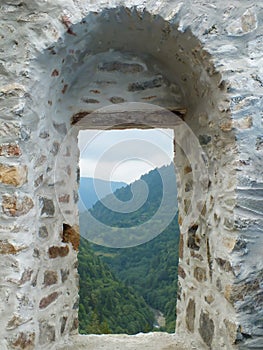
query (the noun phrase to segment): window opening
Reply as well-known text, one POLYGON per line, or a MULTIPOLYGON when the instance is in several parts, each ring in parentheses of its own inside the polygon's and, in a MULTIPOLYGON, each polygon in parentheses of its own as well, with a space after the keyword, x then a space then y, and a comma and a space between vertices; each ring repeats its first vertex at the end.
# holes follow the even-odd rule
POLYGON ((80 164, 79 207, 81 240, 79 255, 80 294, 79 317, 79 330, 81 334, 95 334, 120 333, 135 334, 141 332, 159 331, 174 332, 176 317, 177 275, 179 235, 176 199, 177 195, 173 158, 174 154, 173 129, 157 129, 147 130, 131 129, 129 130, 84 130, 79 132, 80 164), (173 217, 166 214, 171 208, 165 207, 158 213, 159 208, 168 204, 173 207, 173 217), (133 230, 130 239, 122 240, 123 232, 129 236, 131 226, 133 230), (92 225, 90 219, 91 215, 99 225, 92 225), (140 237, 138 241, 133 237, 133 232, 140 237), (170 198, 163 205, 163 197, 170 198), (143 222, 149 222, 148 226, 144 227, 143 222))

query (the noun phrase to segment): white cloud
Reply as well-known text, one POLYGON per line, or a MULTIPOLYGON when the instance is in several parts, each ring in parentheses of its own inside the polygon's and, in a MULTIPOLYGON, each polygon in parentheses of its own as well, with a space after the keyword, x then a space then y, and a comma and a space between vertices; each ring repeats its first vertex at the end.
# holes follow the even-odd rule
POLYGON ((154 168, 159 167, 165 164, 169 164, 173 158, 173 130, 165 129, 141 130, 133 129, 131 130, 97 131, 91 130, 81 131, 79 134, 80 162, 81 176, 93 177, 115 181, 123 181, 129 183, 137 179, 143 174, 154 168))

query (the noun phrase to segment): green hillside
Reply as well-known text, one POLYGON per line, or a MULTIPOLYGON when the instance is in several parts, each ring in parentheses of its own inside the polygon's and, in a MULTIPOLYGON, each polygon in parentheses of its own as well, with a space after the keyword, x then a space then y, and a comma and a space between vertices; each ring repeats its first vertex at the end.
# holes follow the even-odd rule
MULTIPOLYGON (((118 227, 129 227, 133 226, 138 235, 148 238, 147 243, 129 248, 109 248, 99 245, 91 244, 93 250, 110 268, 118 279, 128 288, 130 292, 135 291, 152 308, 160 311, 164 314, 166 321, 166 326, 160 329, 174 333, 176 314, 177 274, 178 258, 179 230, 177 216, 173 214, 173 218, 169 225, 169 212, 172 206, 176 207, 176 191, 173 164, 169 166, 156 169, 141 177, 147 184, 149 191, 148 197, 144 204, 136 211, 129 213, 120 213, 110 210, 100 202, 96 203, 90 211, 97 220, 107 225, 107 232, 95 232, 105 242, 110 237, 112 243, 118 240, 118 227), (165 188, 165 196, 169 199, 157 219, 151 219, 158 210, 163 196, 163 180, 170 185, 165 188), (165 228, 162 233, 155 237, 154 229, 158 226, 158 222, 165 223, 165 228), (148 220, 151 222, 146 232, 141 232, 146 229, 140 225, 148 220), (110 235, 115 235, 113 241, 110 235)), ((130 200, 132 196, 130 185, 115 191, 116 197, 124 202, 130 200)), ((93 228, 84 213, 80 215, 81 232, 84 236, 88 231, 88 237, 94 232, 90 232, 93 228)), ((111 316, 111 311, 108 311, 103 299, 108 299, 112 298, 103 292, 99 300, 104 303, 103 309, 108 316, 100 316, 100 321, 111 316)), ((86 290, 92 286, 93 280, 86 283, 85 291, 81 291, 81 304, 85 297, 86 290)), ((142 323, 139 331, 151 330, 152 322, 150 327, 142 323)), ((86 249, 83 245, 84 239, 81 244, 80 261, 84 261, 82 256, 86 249)), ((112 195, 106 197, 107 203, 111 203, 112 195)), ((118 326, 122 324, 121 320, 122 314, 120 314, 118 326)), ((121 331, 113 330, 114 334, 121 331)), ((91 278, 85 275, 84 279, 91 278)), ((85 316, 82 310, 81 315, 85 316)))
POLYGON ((130 334, 135 334, 142 331, 145 332, 150 331, 154 322, 154 317, 152 312, 146 304, 143 298, 131 288, 118 280, 103 261, 94 254, 88 242, 81 238, 79 257, 79 266, 80 284, 79 327, 80 333, 87 334, 125 333, 130 334))
POLYGON ((151 171, 132 184, 116 190, 114 193, 103 198, 103 202, 99 201, 87 212, 80 214, 80 219, 81 235, 94 243, 104 246, 119 248, 126 247, 130 247, 147 242, 155 237, 164 230, 174 218, 176 211, 177 203, 176 199, 177 195, 176 186, 176 182, 173 164, 151 171), (133 190, 136 194, 133 197, 133 190))
POLYGON ((159 310, 164 314, 166 321, 166 327, 161 330, 173 333, 175 329, 176 313, 177 277, 179 233, 177 218, 177 216, 163 233, 151 241, 136 247, 124 249, 115 249, 92 245, 94 250, 108 265, 118 278, 123 281, 126 285, 131 286, 142 296, 148 305, 155 309, 159 310))

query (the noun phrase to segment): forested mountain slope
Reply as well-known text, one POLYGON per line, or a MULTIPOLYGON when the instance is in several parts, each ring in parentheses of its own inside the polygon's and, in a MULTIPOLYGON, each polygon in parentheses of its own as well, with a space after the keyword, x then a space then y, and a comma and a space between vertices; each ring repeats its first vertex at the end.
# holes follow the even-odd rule
POLYGON ((99 246, 93 246, 94 251, 105 261, 118 278, 123 281, 125 285, 132 286, 144 299, 152 308, 159 310, 164 314, 166 321, 166 326, 162 330, 170 332, 174 332, 175 328, 176 314, 177 278, 178 255, 179 237, 179 231, 176 217, 163 233, 151 241, 139 246, 131 248, 117 249, 107 248, 99 246))
MULTIPOLYGON (((148 305, 155 309, 160 310, 164 315, 166 319, 166 325, 162 330, 173 332, 175 328, 176 310, 177 278, 179 231, 177 215, 174 215, 172 221, 165 226, 167 226, 161 234, 145 243, 131 248, 108 248, 100 245, 90 244, 98 257, 105 261, 114 273, 125 285, 134 290, 142 296, 148 305)), ((101 201, 96 203, 90 211, 95 218, 107 225, 107 234, 111 234, 111 230, 116 232, 116 227, 128 227, 132 226, 136 228, 140 234, 141 225, 144 221, 151 220, 152 216, 156 213, 162 201, 163 191, 163 181, 170 184, 169 189, 166 188, 166 194, 170 199, 170 203, 174 203, 176 209, 175 197, 176 199, 175 176, 172 163, 170 166, 156 169, 141 177, 147 184, 149 191, 148 197, 145 203, 136 211, 129 213, 118 213, 105 207, 101 201)), ((130 185, 115 191, 114 195, 121 200, 125 202, 130 200, 132 196, 130 185)), ((89 223, 85 218, 85 212, 81 216, 81 231, 84 235, 85 231, 89 230, 89 223)), ((164 208, 158 220, 167 221, 166 211, 170 208, 164 208)), ((80 261, 85 251, 85 247, 81 246, 80 257, 80 261)), ((106 197, 108 203, 110 203, 112 194, 106 197)), ((85 293, 81 293, 81 300, 85 297, 85 293)), ((146 232, 147 235, 151 238, 151 232, 146 232)), ((155 221, 151 225, 154 231, 155 221)), ((143 327, 140 331, 144 331, 143 327)))
POLYGON ((79 204, 79 208, 80 212, 84 211, 91 208, 97 201, 109 194, 114 192, 117 189, 128 185, 123 182, 108 181, 100 179, 85 177, 80 177, 79 194, 80 199, 79 204))
POLYGON ((154 322, 154 316, 152 312, 146 304, 143 298, 131 288, 118 280, 110 270, 108 266, 98 257, 94 253, 91 248, 89 243, 83 239, 81 240, 79 255, 79 266, 80 284, 79 327, 80 333, 92 334, 119 333, 135 334, 142 331, 146 332, 151 330, 154 322))

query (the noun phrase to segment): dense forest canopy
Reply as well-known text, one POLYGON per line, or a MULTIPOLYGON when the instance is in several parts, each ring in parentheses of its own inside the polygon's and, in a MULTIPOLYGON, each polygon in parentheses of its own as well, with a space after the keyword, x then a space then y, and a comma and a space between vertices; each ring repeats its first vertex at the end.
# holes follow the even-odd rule
POLYGON ((146 332, 152 329, 152 325, 154 321, 154 315, 142 297, 134 290, 116 278, 107 265, 98 257, 93 252, 88 242, 82 239, 79 254, 79 264, 80 286, 79 324, 80 333, 89 334, 125 333, 130 334, 135 334, 142 331, 146 332))
MULTIPOLYGON (((143 244, 129 248, 108 248, 101 245, 90 244, 82 238, 80 247, 79 258, 80 288, 80 309, 79 314, 81 333, 124 333, 131 334, 155 330, 154 326, 156 322, 153 317, 152 308, 161 311, 164 315, 166 324, 158 329, 174 333, 176 314, 177 275, 179 235, 178 218, 175 214, 173 219, 167 226, 164 231, 155 238, 143 244)), ((137 227, 140 231, 140 224, 146 220, 150 220, 160 205, 163 194, 163 175, 170 186, 168 195, 175 201, 176 195, 174 167, 172 163, 171 165, 160 169, 156 169, 140 178, 147 183, 149 194, 146 201, 137 211, 129 213, 120 213, 110 210, 99 200, 90 210, 91 214, 99 220, 108 225, 108 230, 116 230, 116 227, 137 227)), ((114 196, 123 201, 128 201, 132 198, 131 185, 115 190, 114 196)), ((85 218, 84 212, 80 215, 81 231, 89 230, 89 223, 85 218)), ((166 208, 164 208, 161 220, 166 220, 165 212, 166 208)), ((107 197, 107 203, 110 203, 112 194, 107 197)))

